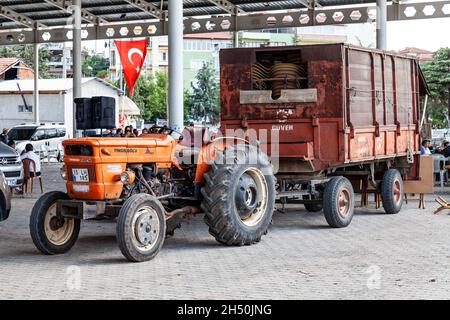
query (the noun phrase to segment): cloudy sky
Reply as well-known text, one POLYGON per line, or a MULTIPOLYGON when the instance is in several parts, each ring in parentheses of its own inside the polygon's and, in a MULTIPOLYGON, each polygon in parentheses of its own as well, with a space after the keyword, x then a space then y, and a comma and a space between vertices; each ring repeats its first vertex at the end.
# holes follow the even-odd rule
POLYGON ((434 51, 442 47, 450 47, 450 18, 443 18, 441 19, 417 20, 413 21, 389 22, 388 25, 388 49, 393 50, 402 49, 406 47, 416 47, 427 50, 434 51))

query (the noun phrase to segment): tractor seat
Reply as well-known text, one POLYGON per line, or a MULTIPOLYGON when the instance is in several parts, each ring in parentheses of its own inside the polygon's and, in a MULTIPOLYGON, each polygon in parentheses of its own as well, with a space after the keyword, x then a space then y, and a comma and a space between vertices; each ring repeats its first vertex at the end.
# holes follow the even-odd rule
POLYGON ((181 146, 186 147, 180 149, 177 156, 178 160, 181 164, 194 164, 198 163, 198 158, 200 151, 203 146, 208 144, 211 140, 211 134, 208 128, 185 128, 182 133, 183 139, 180 143, 181 146))

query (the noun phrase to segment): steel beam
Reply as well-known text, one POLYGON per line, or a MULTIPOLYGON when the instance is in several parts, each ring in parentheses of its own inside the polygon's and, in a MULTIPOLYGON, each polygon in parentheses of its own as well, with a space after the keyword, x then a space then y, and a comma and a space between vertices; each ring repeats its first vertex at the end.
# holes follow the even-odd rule
POLYGON ((381 50, 386 50, 387 48, 387 4, 386 0, 377 0, 376 5, 377 3, 377 7, 376 24, 377 25, 376 32, 376 36, 377 48, 381 50))
MULTIPOLYGON (((73 12, 73 99, 82 97, 82 47, 81 43, 82 41, 82 37, 81 20, 82 22, 81 11, 82 5, 81 0, 73 0, 74 9, 73 12)), ((73 102, 73 120, 72 137, 76 137, 77 128, 76 117, 76 108, 73 102)))
POLYGON ((35 124, 40 122, 40 106, 39 85, 39 65, 40 61, 39 56, 39 44, 34 44, 34 107, 33 105, 34 120, 35 124))
MULTIPOLYGON (((42 0, 47 3, 51 4, 54 6, 67 13, 72 13, 71 7, 73 6, 75 1, 73 0, 42 0)), ((102 18, 91 13, 89 10, 85 9, 81 9, 81 13, 82 19, 89 23, 95 24, 104 23, 108 23, 108 21, 102 18)))
POLYGON ((29 28, 33 29, 37 27, 47 27, 47 26, 26 16, 13 10, 6 6, 0 6, 0 15, 8 19, 26 27, 29 28))
POLYGON ((160 8, 153 4, 144 0, 124 0, 124 1, 133 6, 143 11, 156 18, 161 19, 162 17, 162 12, 160 8))
POLYGON ((183 24, 183 1, 169 1, 169 32, 168 36, 169 44, 169 109, 168 115, 169 121, 169 126, 173 129, 180 132, 184 126, 184 81, 183 77, 184 73, 183 62, 183 49, 184 41, 182 24, 183 24))
POLYGON ((240 8, 229 1, 225 0, 206 0, 210 3, 215 5, 228 13, 233 14, 241 14, 246 12, 240 8))
MULTIPOLYGON (((352 6, 333 9, 321 8, 314 8, 314 17, 309 15, 308 8, 284 13, 267 13, 255 15, 239 15, 237 20, 232 16, 215 17, 198 19, 190 18, 183 20, 185 34, 224 32, 233 32, 243 30, 252 30, 278 28, 312 26, 314 21, 314 25, 335 25, 363 23, 373 21, 373 17, 368 13, 376 10, 375 6, 352 6)), ((132 22, 121 24, 109 24, 84 26, 83 40, 112 39, 158 36, 167 35, 167 20, 150 22, 132 22)), ((440 18, 450 17, 450 0, 436 2, 406 3, 387 6, 387 21, 397 21, 440 18), (435 10, 431 13, 424 8, 430 9, 430 5, 435 10)), ((0 45, 6 45, 36 43, 64 42, 73 40, 68 35, 68 28, 39 29, 36 34, 31 30, 0 30, 0 45)))

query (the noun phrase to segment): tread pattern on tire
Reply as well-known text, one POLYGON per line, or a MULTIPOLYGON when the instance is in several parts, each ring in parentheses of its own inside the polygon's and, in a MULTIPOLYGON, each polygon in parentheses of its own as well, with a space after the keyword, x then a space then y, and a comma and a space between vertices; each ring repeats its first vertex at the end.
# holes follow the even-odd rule
POLYGON ((329 225, 334 228, 342 228, 348 226, 351 222, 353 217, 354 205, 354 193, 353 188, 350 182, 347 178, 343 177, 333 177, 327 184, 325 188, 324 197, 324 202, 323 209, 326 220, 329 225), (343 218, 339 213, 338 209, 335 204, 337 203, 337 199, 339 196, 339 191, 342 187, 346 187, 350 193, 351 208, 346 219, 343 218))
POLYGON ((403 181, 400 172, 396 169, 390 169, 385 172, 381 186, 381 195, 383 207, 387 214, 396 214, 400 212, 402 205, 403 200, 401 201, 399 206, 397 208, 394 202, 393 196, 393 192, 392 188, 396 179, 399 179, 401 187, 400 197, 403 197, 403 181))
POLYGON ((117 239, 118 245, 123 255, 131 262, 139 262, 153 260, 162 248, 165 239, 166 231, 165 218, 162 224, 160 220, 160 229, 159 242, 148 255, 144 255, 136 250, 131 242, 131 238, 129 234, 131 228, 125 228, 129 221, 128 221, 131 217, 128 213, 134 211, 145 202, 150 201, 157 205, 160 211, 164 216, 165 210, 159 201, 153 196, 146 194, 137 194, 130 197, 121 208, 116 227, 117 239))
POLYGON ((272 167, 268 157, 264 153, 260 152, 257 147, 250 145, 236 146, 227 150, 222 154, 219 153, 216 162, 212 164, 210 172, 205 174, 205 185, 201 190, 203 200, 201 207, 205 214, 204 220, 209 228, 209 233, 220 243, 225 245, 234 246, 250 245, 259 242, 262 236, 266 234, 271 223, 275 202, 275 180, 272 167), (240 156, 244 156, 244 160, 255 155, 258 163, 257 167, 262 171, 266 179, 268 190, 268 201, 266 213, 259 224, 255 227, 244 226, 233 210, 234 202, 230 201, 229 196, 234 194, 231 189, 232 182, 243 169, 249 167, 255 167, 255 165, 249 165, 240 161, 240 156))
POLYGON ((74 219, 75 226, 74 227, 74 231, 71 237, 65 245, 60 246, 56 246, 47 241, 44 228, 44 220, 48 208, 58 200, 69 199, 69 196, 65 193, 58 191, 54 191, 45 194, 37 201, 32 210, 29 226, 31 237, 36 247, 43 253, 47 255, 52 255, 63 254, 69 251, 77 241, 80 229, 80 220, 74 219))

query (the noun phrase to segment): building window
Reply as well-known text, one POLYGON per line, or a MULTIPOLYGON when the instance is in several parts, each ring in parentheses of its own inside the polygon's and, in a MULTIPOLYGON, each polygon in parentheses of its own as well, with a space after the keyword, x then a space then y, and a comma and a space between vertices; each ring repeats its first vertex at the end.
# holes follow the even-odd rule
POLYGON ((167 53, 165 52, 163 53, 162 54, 162 61, 166 62, 167 60, 167 53))
POLYGON ((33 106, 27 105, 28 106, 23 105, 19 105, 18 108, 18 112, 21 113, 32 113, 33 111, 33 106))
POLYGON ((192 60, 190 63, 190 68, 194 70, 200 70, 204 65, 206 61, 202 60, 192 60))

